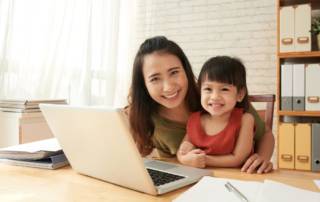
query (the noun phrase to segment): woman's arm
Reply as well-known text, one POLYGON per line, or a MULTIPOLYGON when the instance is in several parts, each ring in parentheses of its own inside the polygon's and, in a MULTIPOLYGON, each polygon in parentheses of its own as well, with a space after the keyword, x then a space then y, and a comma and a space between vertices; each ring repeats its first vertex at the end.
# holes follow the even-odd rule
POLYGON ((272 161, 271 163, 270 160, 272 156, 274 148, 274 137, 272 133, 271 129, 267 128, 265 133, 260 139, 258 142, 257 147, 257 152, 249 157, 246 162, 243 166, 241 170, 241 171, 249 173, 253 173, 256 169, 258 174, 265 173, 272 171, 273 167, 272 161))
POLYGON ((208 166, 221 167, 239 167, 244 161, 248 156, 252 150, 253 144, 254 119, 252 115, 248 113, 245 113, 242 118, 241 123, 241 127, 237 141, 233 153, 228 155, 206 155, 206 165, 208 166))
POLYGON ((272 162, 271 164, 270 159, 272 155, 274 147, 274 137, 270 128, 266 128, 264 122, 259 115, 252 105, 250 104, 248 111, 250 113, 254 116, 255 122, 255 138, 254 138, 256 143, 255 146, 255 153, 250 156, 242 167, 241 171, 245 172, 252 173, 256 171, 258 173, 266 173, 272 171, 272 166, 273 168, 272 162))

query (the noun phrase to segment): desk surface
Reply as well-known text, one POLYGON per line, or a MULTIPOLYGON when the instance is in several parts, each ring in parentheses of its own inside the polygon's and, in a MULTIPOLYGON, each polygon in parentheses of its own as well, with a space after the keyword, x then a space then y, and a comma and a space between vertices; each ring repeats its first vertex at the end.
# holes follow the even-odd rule
MULTIPOLYGON (((172 200, 187 189, 188 187, 160 196, 155 197, 101 181, 77 173, 68 166, 57 170, 50 170, 13 166, 0 164, 0 201, 29 201, 36 202, 57 201, 61 202, 80 201, 104 201, 121 202, 125 201, 140 202, 146 201, 150 202, 154 201, 159 202, 172 200)), ((269 179, 289 184, 290 185, 318 192, 320 191, 313 182, 313 179, 320 179, 320 173, 282 170, 276 170, 271 173, 262 175, 241 173, 238 169, 213 169, 213 176, 245 180, 253 180, 262 181, 265 179, 269 179)))

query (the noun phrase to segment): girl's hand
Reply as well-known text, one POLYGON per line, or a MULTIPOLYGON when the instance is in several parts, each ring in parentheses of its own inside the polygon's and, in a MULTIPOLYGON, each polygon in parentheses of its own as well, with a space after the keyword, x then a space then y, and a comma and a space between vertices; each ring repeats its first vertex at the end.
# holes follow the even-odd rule
POLYGON ((194 145, 192 144, 188 141, 183 141, 183 142, 180 147, 178 152, 179 152, 180 155, 185 155, 190 151, 193 149, 194 149, 194 145))
POLYGON ((270 161, 265 159, 261 156, 259 154, 255 153, 248 158, 243 166, 242 165, 241 171, 243 172, 252 173, 256 170, 258 171, 255 171, 259 174, 271 172, 273 169, 273 165, 270 161))
POLYGON ((181 157, 181 163, 191 166, 200 168, 204 168, 206 165, 206 155, 204 151, 200 149, 194 149, 188 152, 188 153, 181 157))

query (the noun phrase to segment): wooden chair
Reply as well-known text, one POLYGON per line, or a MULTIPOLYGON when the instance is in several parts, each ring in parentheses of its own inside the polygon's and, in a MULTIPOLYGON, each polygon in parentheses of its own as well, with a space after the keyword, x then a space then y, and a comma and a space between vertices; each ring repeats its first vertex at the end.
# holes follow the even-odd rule
POLYGON ((260 116, 265 122, 266 126, 272 129, 273 123, 274 104, 275 100, 275 95, 273 94, 263 94, 259 95, 249 95, 249 101, 253 103, 256 102, 262 102, 266 103, 266 108, 262 110, 257 110, 257 111, 260 116))

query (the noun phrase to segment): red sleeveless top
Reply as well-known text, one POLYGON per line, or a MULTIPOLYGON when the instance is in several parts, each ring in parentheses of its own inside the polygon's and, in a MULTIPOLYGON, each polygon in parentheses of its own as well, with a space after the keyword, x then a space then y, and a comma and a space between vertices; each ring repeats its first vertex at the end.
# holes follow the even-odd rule
POLYGON ((210 155, 220 155, 229 154, 233 152, 240 129, 243 112, 243 109, 239 108, 235 108, 231 113, 230 117, 229 122, 225 128, 217 134, 213 135, 207 135, 201 126, 201 122, 200 118, 201 116, 201 112, 196 112, 191 115, 188 120, 187 125, 187 134, 190 141, 194 146, 203 150, 210 155))

